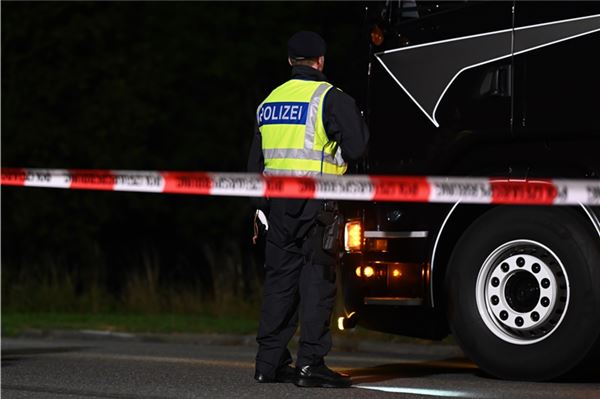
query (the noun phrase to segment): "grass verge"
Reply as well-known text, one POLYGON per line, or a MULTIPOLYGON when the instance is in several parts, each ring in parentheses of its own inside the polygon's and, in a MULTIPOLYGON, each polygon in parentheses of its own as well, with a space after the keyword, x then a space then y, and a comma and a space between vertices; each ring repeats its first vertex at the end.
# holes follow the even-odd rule
POLYGON ((48 330, 57 329, 70 329, 74 330, 85 329, 120 332, 143 333, 192 333, 203 334, 210 333, 233 334, 255 334, 258 324, 257 319, 230 316, 218 317, 211 315, 161 314, 90 314, 68 313, 20 313, 2 313, 1 322, 1 330, 2 336, 15 336, 24 331, 30 329, 48 330))
MULTIPOLYGON (((230 315, 218 317, 210 314, 191 315, 187 314, 146 314, 124 313, 91 314, 75 313, 47 312, 27 313, 23 312, 2 313, 1 322, 1 335, 7 337, 14 337, 27 330, 94 330, 115 332, 173 334, 181 333, 190 334, 221 334, 254 335, 258 327, 258 318, 248 318, 230 315)), ((334 336, 334 342, 341 343, 340 338, 346 343, 365 340, 395 343, 415 343, 426 344, 432 341, 381 333, 358 327, 352 330, 340 331, 332 324, 332 332, 334 336)), ((454 344, 454 340, 450 336, 440 343, 454 344)))

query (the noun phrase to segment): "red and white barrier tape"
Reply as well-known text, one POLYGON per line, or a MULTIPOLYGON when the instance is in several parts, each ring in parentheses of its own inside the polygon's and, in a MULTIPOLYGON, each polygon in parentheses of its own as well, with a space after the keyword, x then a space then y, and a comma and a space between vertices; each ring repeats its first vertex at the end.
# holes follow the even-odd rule
POLYGON ((411 202, 452 203, 459 201, 466 203, 492 204, 600 205, 600 180, 569 180, 555 179, 513 180, 497 178, 447 177, 418 177, 363 175, 306 177, 278 176, 264 176, 260 174, 238 173, 174 172, 143 171, 23 169, 1 169, 1 185, 16 186, 138 192, 172 193, 217 196, 266 197, 411 202))

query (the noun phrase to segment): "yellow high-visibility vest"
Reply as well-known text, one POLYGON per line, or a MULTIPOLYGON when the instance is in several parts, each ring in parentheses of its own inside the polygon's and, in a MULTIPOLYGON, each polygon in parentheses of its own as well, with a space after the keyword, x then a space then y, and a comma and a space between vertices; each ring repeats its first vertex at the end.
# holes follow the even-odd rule
POLYGON ((274 89, 257 109, 257 117, 258 125, 262 138, 262 148, 265 166, 264 174, 287 174, 305 176, 324 174, 343 175, 348 167, 341 155, 341 150, 336 142, 328 139, 323 123, 323 105, 326 93, 334 87, 328 82, 293 79, 274 89))

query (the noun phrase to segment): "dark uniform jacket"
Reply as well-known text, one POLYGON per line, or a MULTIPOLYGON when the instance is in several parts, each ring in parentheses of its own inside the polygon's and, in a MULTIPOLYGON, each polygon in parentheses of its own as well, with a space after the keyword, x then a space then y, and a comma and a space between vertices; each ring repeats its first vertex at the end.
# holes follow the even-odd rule
MULTIPOLYGON (((369 137, 369 131, 359 111, 353 98, 336 88, 332 88, 325 96, 323 111, 323 122, 328 138, 337 142, 340 147, 345 161, 355 160, 361 157, 365 151, 369 137)), ((266 239, 280 248, 296 252, 301 251, 302 243, 308 232, 314 224, 323 202, 319 200, 281 199, 270 199, 268 209, 263 206, 258 207, 265 209, 268 216, 269 228, 266 239)), ((262 140, 256 119, 255 122, 254 135, 250 151, 247 168, 249 172, 262 173, 264 169, 264 160, 262 150, 262 140)), ((292 68, 292 79, 297 79, 317 81, 327 81, 325 75, 316 69, 306 66, 297 66, 292 68)))

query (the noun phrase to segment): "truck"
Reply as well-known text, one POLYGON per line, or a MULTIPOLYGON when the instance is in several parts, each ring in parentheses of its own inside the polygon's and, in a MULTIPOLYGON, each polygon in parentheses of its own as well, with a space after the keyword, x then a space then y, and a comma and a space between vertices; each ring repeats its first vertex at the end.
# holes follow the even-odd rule
MULTIPOLYGON (((372 134, 367 155, 351 171, 375 175, 450 176, 494 177, 522 181, 556 178, 599 179, 600 170, 600 6, 598 2, 481 1, 433 2, 400 0, 366 4, 366 18, 369 38, 368 83, 365 116, 372 134)), ((377 202, 344 203, 344 247, 340 264, 340 281, 345 313, 337 322, 342 330, 357 326, 388 333, 434 340, 451 336, 478 368, 497 378, 538 381, 548 380, 598 366, 600 355, 600 206, 560 206, 467 204, 459 202, 446 204, 377 202)))

